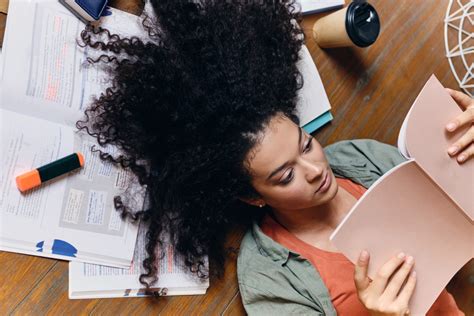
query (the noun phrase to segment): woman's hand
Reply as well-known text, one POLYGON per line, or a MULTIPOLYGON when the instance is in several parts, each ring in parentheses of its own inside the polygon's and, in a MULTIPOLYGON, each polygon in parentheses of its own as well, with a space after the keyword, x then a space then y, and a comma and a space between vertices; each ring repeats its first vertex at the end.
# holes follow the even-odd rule
POLYGON ((448 154, 453 157, 456 156, 459 163, 462 163, 468 160, 469 158, 474 156, 474 100, 467 95, 459 91, 448 89, 446 89, 454 100, 464 109, 464 112, 455 118, 446 125, 446 129, 450 132, 452 132, 464 125, 470 126, 466 133, 464 135, 448 148, 448 154))
POLYGON ((416 276, 415 272, 411 272, 414 264, 413 256, 408 257, 402 253, 386 262, 378 272, 373 281, 368 278, 367 273, 369 262, 369 253, 363 250, 355 267, 355 272, 354 277, 356 288, 358 292, 359 299, 372 315, 409 315, 408 303, 413 293, 416 282, 416 276))

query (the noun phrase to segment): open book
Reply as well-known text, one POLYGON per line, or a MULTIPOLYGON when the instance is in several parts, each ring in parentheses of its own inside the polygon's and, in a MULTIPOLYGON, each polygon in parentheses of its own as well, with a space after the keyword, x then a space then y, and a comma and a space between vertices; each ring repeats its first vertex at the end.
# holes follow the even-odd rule
MULTIPOLYGON (((134 181, 132 173, 103 162, 90 148, 96 143, 95 139, 76 132, 75 122, 82 117, 92 95, 97 94, 106 80, 106 75, 93 67, 83 66, 90 52, 78 47, 76 40, 84 25, 57 1, 10 1, 2 58, 0 110, 0 166, 0 250, 61 259, 85 261, 122 267, 130 267, 137 234, 138 227, 122 220, 113 205, 113 198, 121 193, 129 180, 134 181), (78 151, 85 156, 85 166, 73 173, 54 180, 22 195, 15 186, 15 176, 78 151)), ((117 11, 103 21, 112 28, 121 27, 118 31, 126 34, 142 32, 139 17, 117 11), (119 20, 125 23, 115 23, 119 20)), ((138 185, 132 204, 142 207, 144 194, 138 185)), ((117 149, 107 148, 112 154, 117 149)))
POLYGON ((366 248, 371 255, 368 274, 372 279, 377 271, 388 259, 401 251, 416 258, 414 269, 417 273, 417 284, 410 303, 410 310, 413 315, 424 315, 456 272, 474 256, 474 161, 470 160, 461 165, 447 154, 447 148, 466 131, 467 127, 453 134, 447 133, 444 127, 449 120, 459 115, 462 111, 436 78, 432 76, 426 84, 407 115, 399 136, 399 149, 410 160, 395 167, 375 182, 359 200, 330 238, 339 250, 355 263, 361 251, 366 248))
MULTIPOLYGON (((145 248, 145 240, 146 227, 143 223, 140 227, 133 259, 131 267, 126 269, 110 267, 86 263, 74 262, 69 262, 69 298, 74 299, 99 298, 130 297, 139 297, 152 295, 145 291, 145 286, 139 282, 139 277, 144 271, 142 265, 146 253, 145 248)), ((158 260, 158 281, 151 290, 157 292, 163 296, 204 294, 209 286, 209 279, 201 280, 184 267, 183 259, 175 253, 174 247, 168 242, 164 242, 157 252, 157 253, 163 256, 158 260)))

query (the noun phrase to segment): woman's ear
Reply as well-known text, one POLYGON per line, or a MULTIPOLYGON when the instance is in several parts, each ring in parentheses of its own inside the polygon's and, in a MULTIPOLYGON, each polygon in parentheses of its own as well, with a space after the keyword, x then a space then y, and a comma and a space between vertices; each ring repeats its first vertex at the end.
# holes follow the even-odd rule
POLYGON ((239 198, 241 201, 250 205, 258 207, 263 207, 267 204, 262 200, 264 199, 258 198, 239 198))

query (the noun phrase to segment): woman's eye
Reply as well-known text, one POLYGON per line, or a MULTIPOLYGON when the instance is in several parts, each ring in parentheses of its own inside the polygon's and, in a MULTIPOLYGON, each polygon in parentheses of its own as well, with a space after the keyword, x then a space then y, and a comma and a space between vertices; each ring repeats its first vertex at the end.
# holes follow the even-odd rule
POLYGON ((312 137, 311 137, 305 146, 304 151, 304 152, 308 152, 311 151, 312 147, 312 137))
POLYGON ((292 170, 291 170, 284 179, 282 179, 280 183, 285 185, 289 183, 293 179, 293 175, 294 171, 292 170))

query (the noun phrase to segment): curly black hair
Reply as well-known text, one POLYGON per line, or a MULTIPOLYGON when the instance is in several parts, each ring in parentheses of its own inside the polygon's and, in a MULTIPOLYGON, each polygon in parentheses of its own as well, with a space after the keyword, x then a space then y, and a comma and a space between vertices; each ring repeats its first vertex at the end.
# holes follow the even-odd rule
POLYGON ((248 224, 262 213, 242 202, 240 198, 253 198, 258 196, 252 186, 246 158, 259 141, 261 134, 273 117, 283 115, 297 121, 295 110, 298 89, 302 87, 302 78, 296 66, 304 36, 298 24, 301 18, 298 7, 291 0, 271 1, 240 1, 206 0, 199 1, 151 0, 154 14, 145 16, 143 23, 147 36, 146 41, 137 37, 126 38, 102 28, 89 25, 81 34, 81 45, 97 49, 102 56, 90 62, 108 66, 112 84, 85 110, 85 118, 77 122, 77 128, 95 137, 100 145, 115 145, 122 154, 114 157, 100 150, 101 158, 130 169, 147 189, 149 204, 146 209, 134 210, 128 208, 123 195, 115 198, 115 206, 123 218, 140 219, 149 223, 146 244, 147 257, 143 262, 144 272, 139 281, 149 289, 157 280, 157 248, 161 242, 163 228, 170 232, 178 253, 184 256, 187 268, 202 278, 210 277, 204 261, 207 255, 213 272, 221 276, 226 256, 224 242, 229 229, 237 223, 248 224))

